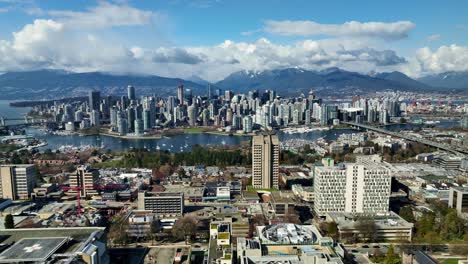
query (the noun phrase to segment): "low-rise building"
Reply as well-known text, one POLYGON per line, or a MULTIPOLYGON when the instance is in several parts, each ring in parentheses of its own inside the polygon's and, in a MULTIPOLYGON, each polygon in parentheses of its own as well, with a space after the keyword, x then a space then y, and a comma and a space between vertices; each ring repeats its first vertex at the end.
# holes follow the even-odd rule
POLYGON ((460 168, 463 158, 458 156, 444 155, 439 155, 433 158, 433 164, 435 164, 445 169, 452 170, 456 170, 460 168))
POLYGON ((414 224, 408 222, 392 211, 390 211, 386 214, 380 214, 371 216, 362 214, 338 213, 327 213, 327 220, 337 223, 340 239, 344 241, 352 239, 371 239, 365 236, 361 228, 361 219, 366 219, 366 224, 373 224, 375 231, 372 235, 374 235, 374 240, 379 241, 411 241, 413 232, 412 231, 414 224), (371 222, 367 222, 368 219, 371 222))
POLYGON ((313 202, 314 198, 314 188, 311 186, 304 186, 300 185, 296 184, 298 185, 293 185, 292 188, 293 193, 297 196, 302 200, 308 202, 313 202))
POLYGON ((135 210, 130 215, 128 219, 128 227, 126 228, 126 232, 129 237, 136 238, 142 238, 150 236, 152 233, 151 227, 157 219, 155 214, 151 211, 135 210))
POLYGON ((0 235, 6 239, 1 242, 6 248, 0 253, 1 263, 99 263, 106 264, 111 262, 107 251, 105 229, 104 227, 68 227, 66 228, 34 228, 8 229, 0 230, 0 235))
POLYGON ((231 241, 231 222, 221 222, 215 221, 210 224, 210 238, 208 252, 208 263, 225 264, 229 264, 233 263, 233 253, 231 241))
POLYGON ((289 224, 280 224, 265 226, 257 226, 257 236, 251 239, 241 238, 237 238, 237 248, 239 263, 242 264, 265 263, 285 263, 304 264, 313 263, 336 264, 343 264, 342 258, 344 255, 344 250, 339 246, 334 246, 333 240, 328 237, 322 237, 319 231, 313 226, 289 224))
POLYGON ((149 210, 156 214, 159 218, 173 217, 177 217, 183 215, 184 205, 184 197, 183 193, 152 192, 144 191, 146 192, 138 192, 138 210, 149 210))

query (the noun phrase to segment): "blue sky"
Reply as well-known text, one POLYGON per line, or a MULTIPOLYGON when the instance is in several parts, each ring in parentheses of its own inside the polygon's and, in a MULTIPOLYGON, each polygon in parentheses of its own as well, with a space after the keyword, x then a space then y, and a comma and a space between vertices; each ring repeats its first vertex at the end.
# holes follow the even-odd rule
POLYGON ((468 44, 468 1, 360 1, 246 1, 210 0, 128 1, 0 0, 0 42, 0 57, 2 51, 5 58, 0 58, 0 71, 46 68, 61 68, 73 71, 100 71, 125 72, 183 77, 197 75, 210 80, 220 79, 232 72, 239 70, 261 70, 285 67, 299 67, 317 70, 333 66, 365 72, 373 70, 380 71, 399 70, 416 77, 422 75, 454 70, 461 71, 467 70, 468 44))

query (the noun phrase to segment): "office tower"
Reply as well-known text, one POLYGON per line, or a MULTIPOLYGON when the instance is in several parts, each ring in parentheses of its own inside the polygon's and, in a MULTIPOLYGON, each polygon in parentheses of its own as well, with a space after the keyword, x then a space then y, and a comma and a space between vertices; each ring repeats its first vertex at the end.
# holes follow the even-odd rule
POLYGON ((35 174, 36 174, 34 165, 0 165, 0 192, 1 198, 5 199, 18 200, 24 200, 29 199, 30 195, 33 190, 35 183, 35 174))
POLYGON ((202 112, 202 118, 203 126, 207 126, 209 125, 210 117, 210 112, 209 110, 205 108, 202 112))
POLYGON ((99 126, 100 124, 100 119, 99 112, 96 110, 92 110, 91 115, 91 125, 94 126, 99 126))
POLYGON ((379 114, 380 114, 379 117, 379 122, 382 124, 388 124, 389 120, 389 116, 387 110, 383 109, 384 110, 381 110, 379 114))
POLYGON ((69 179, 70 187, 77 189, 69 191, 72 193, 75 193, 80 190, 80 197, 89 197, 93 195, 97 195, 97 191, 95 188, 98 183, 99 179, 99 170, 93 169, 88 166, 79 166, 74 174, 70 175, 69 179))
POLYGON ((168 217, 174 217, 183 215, 184 205, 184 197, 183 193, 177 193, 155 192, 138 192, 138 210, 147 210, 151 211, 161 218, 168 217))
POLYGON ((143 116, 143 126, 144 130, 148 130, 152 127, 151 122, 151 114, 150 110, 146 109, 145 111, 144 109, 143 116))
POLYGON ((182 84, 181 83, 178 87, 177 92, 177 98, 179 102, 180 105, 184 104, 184 89, 182 84))
POLYGON ((126 112, 127 112, 128 127, 129 131, 134 132, 134 122, 136 118, 135 111, 136 110, 132 107, 128 107, 126 112))
POLYGON ((311 123, 311 113, 310 109, 307 109, 305 112, 305 125, 310 125, 311 123))
POLYGON ((319 215, 336 212, 377 214, 388 212, 389 206, 389 200, 391 189, 391 176, 385 164, 377 154, 372 156, 358 156, 355 163, 347 163, 335 165, 333 159, 327 158, 322 160, 323 166, 316 166, 314 173, 314 183, 315 201, 314 206, 315 212, 319 215))
POLYGON ((129 104, 128 102, 128 98, 125 96, 121 96, 121 98, 120 102, 121 108, 119 109, 124 110, 125 110, 129 104))
POLYGON ((142 119, 135 119, 134 123, 135 123, 134 125, 135 129, 135 134, 138 135, 143 135, 144 128, 143 121, 142 119))
POLYGON ((277 135, 258 135, 253 137, 252 146, 252 183, 254 188, 278 188, 279 166, 279 141, 277 135))
POLYGON ((192 98, 193 100, 192 94, 192 90, 188 88, 185 89, 184 98, 184 103, 185 101, 188 105, 192 104, 192 98))
MULTIPOLYGON (((157 111, 156 107, 155 98, 153 97, 144 97, 142 102, 143 106, 143 111, 150 111, 149 112, 147 115, 147 121, 148 121, 147 125, 145 129, 146 130, 155 126, 155 119, 157 111)), ((144 112, 143 113, 143 117, 142 117, 145 123, 145 118, 146 113, 144 112)))
POLYGON ((300 117, 300 113, 296 108, 293 112, 293 124, 298 125, 299 123, 300 117))
POLYGON ((244 130, 244 133, 252 133, 253 125, 252 117, 250 116, 244 116, 243 120, 242 121, 242 130, 244 130))
POLYGON ((75 121, 80 122, 82 121, 84 117, 84 113, 80 110, 77 110, 74 115, 74 117, 75 121))
POLYGON ((376 122, 377 118, 377 115, 375 109, 371 107, 368 108, 367 117, 367 121, 368 123, 372 123, 376 122))
POLYGON ((127 91, 128 99, 132 101, 132 100, 136 100, 135 88, 133 86, 129 85, 127 88, 127 91))
POLYGON ((174 96, 169 96, 166 103, 166 112, 171 113, 173 113, 173 110, 176 104, 175 102, 176 100, 174 96))
POLYGON ((242 120, 242 116, 240 115, 236 114, 233 116, 232 123, 232 127, 231 125, 232 130, 239 130, 241 127, 242 120))
POLYGON ((209 83, 207 88, 208 90, 208 98, 207 96, 208 100, 212 99, 212 91, 211 86, 209 83))
POLYGON ((83 119, 80 123, 80 129, 86 129, 91 127, 91 123, 89 119, 83 119))
POLYGON ((64 122, 74 122, 74 115, 72 106, 68 104, 67 103, 64 107, 64 114, 62 120, 64 122))
POLYGON ((117 127, 117 109, 114 105, 110 110, 110 123, 112 127, 117 127))
POLYGON ((226 112, 226 121, 230 124, 232 124, 233 114, 232 109, 230 108, 228 108, 226 112))
POLYGON ((231 101, 231 100, 233 96, 233 92, 229 90, 226 90, 225 93, 225 101, 231 101))
POLYGON ((195 105, 190 105, 188 108, 187 113, 188 111, 188 118, 189 124, 190 126, 194 126, 196 125, 197 117, 197 109, 195 105))
POLYGON ((121 135, 126 135, 128 132, 128 120, 125 118, 123 113, 119 111, 117 114, 117 130, 120 136, 121 135))
POLYGON ((107 120, 109 120, 110 112, 110 107, 107 98, 101 102, 100 105, 100 111, 102 119, 107 120))
POLYGON ((100 92, 98 91, 90 91, 89 94, 89 106, 90 112, 93 110, 99 111, 100 103, 100 92))

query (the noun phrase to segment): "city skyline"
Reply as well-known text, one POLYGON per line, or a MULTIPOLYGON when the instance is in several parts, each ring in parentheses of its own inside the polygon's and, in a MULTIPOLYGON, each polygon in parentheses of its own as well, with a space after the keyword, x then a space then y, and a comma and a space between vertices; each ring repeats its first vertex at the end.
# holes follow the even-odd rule
POLYGON ((468 67, 465 62, 468 55, 466 32, 468 22, 462 13, 467 3, 460 2, 449 6, 433 1, 425 2, 424 6, 400 1, 385 4, 366 1, 347 3, 309 3, 298 1, 285 5, 278 1, 268 2, 261 2, 239 4, 227 1, 171 1, 167 2, 133 1, 65 1, 2 0, 0 4, 0 72, 42 69, 60 69, 79 72, 100 71, 115 73, 150 74, 184 78, 199 76, 210 81, 217 81, 236 71, 243 70, 258 71, 291 67, 319 70, 330 67, 336 67, 365 73, 371 71, 401 71, 413 77, 449 71, 466 71, 468 67))

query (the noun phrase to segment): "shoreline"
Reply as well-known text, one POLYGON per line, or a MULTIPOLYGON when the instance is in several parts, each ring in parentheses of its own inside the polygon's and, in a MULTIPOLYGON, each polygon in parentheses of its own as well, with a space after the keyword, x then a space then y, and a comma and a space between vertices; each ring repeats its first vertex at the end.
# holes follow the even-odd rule
POLYGON ((170 137, 179 135, 190 134, 208 134, 226 136, 235 136, 246 137, 255 135, 255 133, 242 134, 234 133, 230 133, 218 131, 208 130, 207 131, 201 130, 198 131, 194 130, 191 131, 187 129, 183 129, 182 131, 180 130, 170 132, 166 134, 164 133, 157 135, 146 135, 138 136, 130 135, 132 136, 126 135, 122 136, 120 135, 107 132, 91 133, 85 133, 78 131, 74 133, 80 136, 107 136, 115 138, 126 139, 144 140, 155 139, 161 139, 164 137, 170 137))

